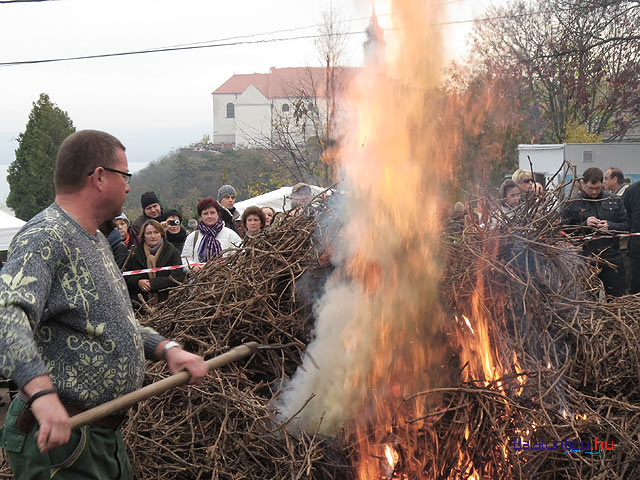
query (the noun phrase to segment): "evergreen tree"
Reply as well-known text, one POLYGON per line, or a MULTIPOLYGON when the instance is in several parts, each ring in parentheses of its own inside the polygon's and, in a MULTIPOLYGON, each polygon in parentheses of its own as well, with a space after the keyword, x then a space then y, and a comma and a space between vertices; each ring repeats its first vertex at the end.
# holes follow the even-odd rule
POLYGON ((43 93, 33 105, 25 131, 18 136, 19 146, 15 153, 15 159, 8 169, 7 180, 11 189, 5 204, 14 209, 17 217, 26 221, 53 202, 55 195, 53 179, 56 155, 63 140, 76 130, 67 114, 49 100, 49 96, 43 93))

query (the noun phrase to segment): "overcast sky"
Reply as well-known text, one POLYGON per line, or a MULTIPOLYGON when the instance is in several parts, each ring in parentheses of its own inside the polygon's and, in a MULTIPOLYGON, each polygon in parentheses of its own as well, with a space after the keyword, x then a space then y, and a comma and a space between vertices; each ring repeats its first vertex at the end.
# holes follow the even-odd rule
MULTIPOLYGON (((70 115, 77 129, 92 128, 105 130, 118 136, 127 147, 130 163, 154 161, 170 149, 196 141, 212 130, 211 92, 235 73, 267 72, 270 66, 281 67, 319 65, 313 40, 309 39, 96 59, 0 67, 0 165, 13 162, 17 134, 24 130, 32 104, 42 92, 48 93, 53 101, 70 115)), ((329 0, 59 0, 34 3, 0 4, 0 63, 130 51, 223 39, 232 42, 317 34, 322 15, 329 7, 329 0), (288 29, 299 29, 291 32, 269 33, 288 29), (261 33, 266 35, 239 38, 261 33)), ((346 31, 364 31, 372 2, 363 0, 334 0, 333 5, 340 13, 346 31)), ((444 0, 452 20, 468 19, 481 12, 492 0, 444 0)), ((447 29, 448 43, 456 51, 462 51, 470 23, 447 29)), ((350 36, 347 58, 350 65, 359 65, 364 34, 350 36)), ((375 5, 382 25, 389 25, 391 13, 386 1, 378 0, 375 5)))

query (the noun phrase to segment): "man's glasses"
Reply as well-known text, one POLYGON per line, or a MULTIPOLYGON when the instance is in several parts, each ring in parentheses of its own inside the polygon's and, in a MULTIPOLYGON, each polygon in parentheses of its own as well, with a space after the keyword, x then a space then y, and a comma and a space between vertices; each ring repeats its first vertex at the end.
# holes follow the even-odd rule
MULTIPOLYGON (((126 183, 129 184, 132 176, 132 173, 126 172, 111 168, 102 166, 103 169, 109 171, 116 173, 117 173, 123 176, 126 183)), ((95 169, 90 172, 87 176, 91 176, 95 171, 95 169)))

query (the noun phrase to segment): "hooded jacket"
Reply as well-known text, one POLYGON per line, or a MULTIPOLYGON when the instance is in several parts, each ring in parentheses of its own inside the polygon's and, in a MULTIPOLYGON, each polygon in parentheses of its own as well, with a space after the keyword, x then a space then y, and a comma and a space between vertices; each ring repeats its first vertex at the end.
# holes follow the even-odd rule
POLYGON ((219 204, 220 208, 220 216, 224 223, 226 227, 232 230, 238 234, 235 221, 241 217, 239 211, 234 207, 230 210, 229 210, 221 204, 219 204))

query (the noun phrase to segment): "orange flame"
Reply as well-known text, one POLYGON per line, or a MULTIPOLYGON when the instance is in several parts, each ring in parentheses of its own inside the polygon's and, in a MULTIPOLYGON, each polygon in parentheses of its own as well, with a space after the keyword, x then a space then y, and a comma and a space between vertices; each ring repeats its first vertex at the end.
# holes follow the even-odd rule
POLYGON ((398 462, 399 458, 399 453, 388 444, 385 447, 385 456, 389 465, 392 469, 394 469, 398 462))
MULTIPOLYGON (((403 447, 403 464, 421 460, 411 449, 422 423, 405 421, 423 416, 427 408, 423 396, 403 403, 402 398, 434 385, 439 379, 430 377, 442 363, 437 335, 442 331, 443 313, 438 310, 442 255, 440 243, 445 191, 451 183, 454 161, 460 147, 459 126, 454 123, 458 109, 440 91, 443 68, 441 30, 435 24, 442 19, 443 2, 439 0, 392 0, 389 35, 386 62, 369 65, 349 88, 350 127, 335 157, 347 196, 345 211, 348 219, 343 234, 345 242, 340 251, 344 267, 339 272, 339 279, 325 294, 319 313, 317 341, 306 350, 316 359, 321 369, 307 362, 293 381, 296 399, 285 412, 298 415, 301 423, 313 430, 331 434, 341 422, 355 417, 359 451, 358 479, 379 480, 383 448, 391 431, 403 447), (316 397, 301 411, 301 404, 312 395, 316 397)), ((460 340, 462 362, 469 363, 466 380, 495 382, 504 372, 491 343, 483 282, 479 276, 468 317, 464 316, 466 337, 460 340)), ((472 467, 468 467, 467 478, 480 478, 472 467)))

